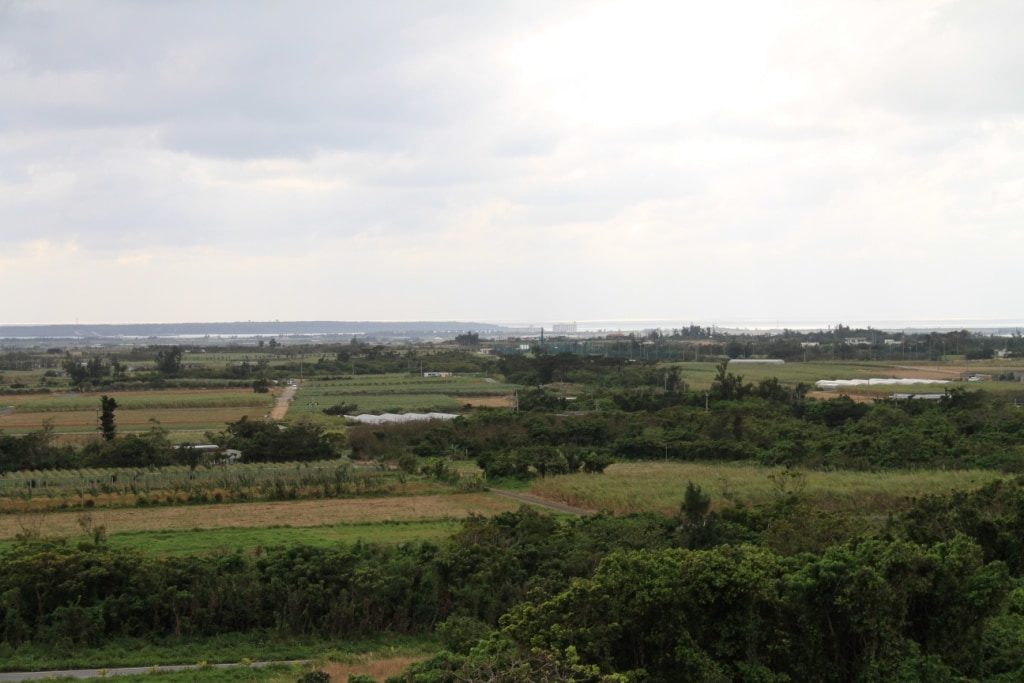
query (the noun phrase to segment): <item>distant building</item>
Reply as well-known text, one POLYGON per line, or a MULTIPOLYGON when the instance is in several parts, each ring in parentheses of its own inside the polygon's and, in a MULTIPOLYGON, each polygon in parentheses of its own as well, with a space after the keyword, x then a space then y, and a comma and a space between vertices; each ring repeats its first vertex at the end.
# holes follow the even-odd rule
POLYGON ((422 377, 442 377, 440 378, 448 377, 452 377, 454 373, 453 372, 439 371, 426 371, 422 373, 422 377))
POLYGON ((820 342, 811 341, 807 342, 800 342, 801 348, 815 348, 820 346, 820 342))
POLYGON ((947 394, 939 393, 894 393, 889 398, 893 400, 942 400, 947 394))
POLYGON ((576 334, 578 330, 575 322, 570 323, 562 323, 554 324, 552 329, 554 334, 576 334))
POLYGON ((887 346, 894 346, 899 345, 903 343, 902 340, 892 339, 885 339, 883 343, 887 346))
POLYGON ((866 346, 870 345, 870 340, 866 338, 862 337, 852 337, 844 339, 844 343, 848 345, 855 346, 866 346))

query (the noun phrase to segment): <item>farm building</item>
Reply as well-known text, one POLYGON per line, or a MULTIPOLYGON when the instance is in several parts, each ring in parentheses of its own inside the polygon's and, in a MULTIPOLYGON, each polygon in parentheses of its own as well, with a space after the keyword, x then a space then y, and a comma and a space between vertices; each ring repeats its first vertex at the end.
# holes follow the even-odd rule
POLYGON ((895 400, 941 400, 947 395, 943 393, 895 393, 890 396, 890 399, 895 400))
POLYGON ((439 371, 426 371, 422 373, 422 376, 426 378, 428 377, 443 378, 452 377, 454 373, 453 372, 439 371))
POLYGON ((439 420, 446 421, 458 417, 457 414, 433 412, 429 413, 406 413, 400 414, 390 413, 386 413, 378 415, 371 414, 351 415, 345 415, 347 419, 363 424, 367 424, 378 425, 383 424, 415 422, 439 420))

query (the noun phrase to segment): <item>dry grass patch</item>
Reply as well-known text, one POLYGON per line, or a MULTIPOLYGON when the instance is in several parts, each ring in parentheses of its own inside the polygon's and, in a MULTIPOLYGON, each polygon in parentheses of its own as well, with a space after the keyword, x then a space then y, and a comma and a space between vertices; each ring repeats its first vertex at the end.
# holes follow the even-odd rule
POLYGON ((332 681, 342 682, 347 681, 349 675, 368 675, 376 681, 384 681, 390 677, 396 676, 409 666, 426 658, 424 657, 406 657, 370 658, 360 658, 346 663, 334 662, 318 668, 330 675, 332 681))
MULTIPOLYGON (((98 509, 89 512, 89 524, 94 528, 103 526, 108 534, 137 531, 231 528, 255 528, 277 526, 307 527, 351 523, 368 523, 384 521, 410 521, 447 518, 461 518, 474 514, 492 515, 517 509, 520 503, 485 493, 460 494, 252 503, 193 505, 154 508, 98 509)), ((80 534, 83 511, 46 513, 8 514, 0 516, 0 539, 10 539, 27 532, 46 537, 59 537, 80 534)))

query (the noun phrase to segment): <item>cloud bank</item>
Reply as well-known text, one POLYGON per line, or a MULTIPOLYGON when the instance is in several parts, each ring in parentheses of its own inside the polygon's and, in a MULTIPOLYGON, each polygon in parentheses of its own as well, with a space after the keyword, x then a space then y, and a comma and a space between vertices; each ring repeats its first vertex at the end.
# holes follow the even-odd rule
POLYGON ((1020 317, 1019 276, 1024 240, 1024 7, 1014 2, 694 2, 404 3, 0 3, 0 322, 131 321, 240 319, 442 319, 521 320, 647 318, 700 319, 880 319, 1020 317))

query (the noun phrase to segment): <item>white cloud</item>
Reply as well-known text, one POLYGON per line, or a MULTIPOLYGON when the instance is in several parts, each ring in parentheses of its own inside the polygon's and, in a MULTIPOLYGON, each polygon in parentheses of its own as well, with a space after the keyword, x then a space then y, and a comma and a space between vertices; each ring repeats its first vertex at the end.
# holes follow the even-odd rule
POLYGON ((367 318, 588 319, 635 318, 882 318, 1003 317, 1016 315, 1015 278, 1024 208, 1021 8, 1012 2, 780 2, 397 3, 315 3, 296 9, 269 2, 205 5, 13 2, 0 7, 0 287, 27 295, 0 300, 0 322, 87 320, 367 318))

